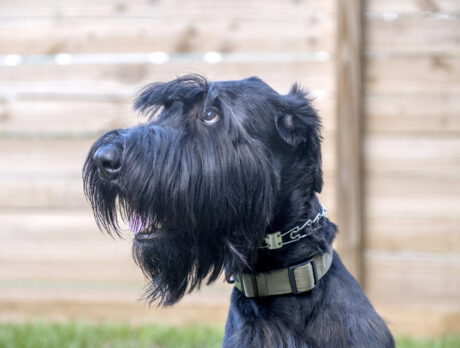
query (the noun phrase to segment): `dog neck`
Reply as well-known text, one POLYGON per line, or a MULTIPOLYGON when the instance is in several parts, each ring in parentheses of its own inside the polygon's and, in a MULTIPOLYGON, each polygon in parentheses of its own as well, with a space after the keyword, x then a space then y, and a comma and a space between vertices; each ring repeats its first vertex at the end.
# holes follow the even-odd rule
POLYGON ((233 275, 235 286, 247 297, 262 297, 287 294, 298 294, 311 291, 328 271, 332 263, 333 253, 330 243, 324 237, 331 228, 327 224, 324 207, 315 199, 310 206, 313 211, 318 205, 320 209, 315 216, 290 228, 285 232, 270 232, 265 239, 265 245, 259 248, 260 254, 256 265, 257 269, 242 273, 237 273, 233 275), (280 253, 272 253, 281 251, 286 250, 282 258, 280 253), (276 265, 266 266, 274 261, 276 265), (310 243, 304 243, 306 239, 310 239, 310 243), (324 246, 325 250, 321 250, 324 246))
MULTIPOLYGON (((263 272, 291 266, 319 254, 327 253, 330 249, 336 232, 336 228, 334 224, 330 222, 326 216, 318 220, 311 234, 297 242, 285 245, 281 248, 271 250, 267 248, 259 249, 257 259, 254 265, 247 271, 258 272, 263 272)), ((322 212, 322 206, 315 194, 304 206, 304 212, 297 211, 297 216, 288 218, 274 218, 275 223, 267 229, 266 236, 280 231, 287 231, 296 226, 302 226, 308 219, 312 219, 322 212)), ((284 216, 288 215, 284 212, 284 216)))

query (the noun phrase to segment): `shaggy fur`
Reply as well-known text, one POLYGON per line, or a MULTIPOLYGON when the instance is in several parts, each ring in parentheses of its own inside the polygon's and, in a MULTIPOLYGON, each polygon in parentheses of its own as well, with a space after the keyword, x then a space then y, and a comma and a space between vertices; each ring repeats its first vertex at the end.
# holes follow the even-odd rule
MULTIPOLYGON (((257 77, 236 81, 209 82, 201 76, 188 75, 166 83, 157 83, 146 86, 137 97, 134 107, 148 117, 148 122, 132 128, 112 131, 102 136, 92 147, 83 170, 84 187, 99 226, 110 233, 120 233, 118 218, 156 226, 147 239, 138 234, 133 241, 133 256, 150 282, 145 298, 166 305, 175 304, 187 292, 199 287, 202 282, 214 282, 223 271, 228 279, 235 273, 267 271, 296 264, 330 248, 336 232, 336 226, 326 219, 321 219, 320 228, 309 237, 278 250, 259 249, 266 233, 287 230, 315 216, 321 209, 316 194, 322 189, 320 121, 305 92, 295 84, 287 95, 280 95, 257 77), (206 115, 217 115, 214 123, 206 122, 206 115)), ((248 299, 234 288, 223 347, 394 347, 393 339, 384 322, 373 309, 358 284, 343 266, 335 253, 331 268, 312 291, 304 294, 248 299)))

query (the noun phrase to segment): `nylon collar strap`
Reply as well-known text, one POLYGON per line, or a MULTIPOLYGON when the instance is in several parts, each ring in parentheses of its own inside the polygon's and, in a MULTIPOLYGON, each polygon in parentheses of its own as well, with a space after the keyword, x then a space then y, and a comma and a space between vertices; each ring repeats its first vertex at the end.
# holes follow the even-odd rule
POLYGON ((287 294, 296 294, 308 292, 314 288, 319 281, 327 272, 332 264, 333 252, 332 247, 327 253, 315 255, 313 258, 290 267, 266 272, 254 273, 240 273, 234 275, 234 281, 235 287, 241 291, 248 298, 269 296, 287 294))

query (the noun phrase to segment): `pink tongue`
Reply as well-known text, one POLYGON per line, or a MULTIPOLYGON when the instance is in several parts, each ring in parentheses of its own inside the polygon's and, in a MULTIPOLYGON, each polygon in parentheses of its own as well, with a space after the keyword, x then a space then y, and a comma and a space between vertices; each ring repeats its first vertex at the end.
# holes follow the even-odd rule
POLYGON ((143 220, 141 216, 135 213, 132 213, 129 218, 129 229, 135 234, 136 234, 140 233, 149 227, 152 222, 151 218, 147 218, 147 220, 143 220))

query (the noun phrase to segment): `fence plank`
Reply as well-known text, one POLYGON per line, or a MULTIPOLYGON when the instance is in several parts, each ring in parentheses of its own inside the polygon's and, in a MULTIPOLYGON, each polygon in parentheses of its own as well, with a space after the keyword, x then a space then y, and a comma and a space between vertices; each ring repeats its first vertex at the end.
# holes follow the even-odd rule
POLYGON ((0 27, 0 54, 54 54, 62 52, 73 53, 143 52, 162 51, 170 53, 182 53, 215 51, 224 52, 286 52, 331 51, 333 44, 333 22, 327 14, 313 14, 301 15, 293 9, 291 16, 282 16, 275 12, 269 16, 262 14, 225 16, 209 14, 186 16, 179 13, 161 14, 154 17, 132 18, 118 18, 114 17, 100 18, 51 19, 37 18, 20 21, 7 19, 0 27))
MULTIPOLYGON (((120 101, 112 101, 108 98, 99 100, 66 100, 61 98, 19 99, 12 98, 0 102, 0 137, 72 137, 93 137, 111 129, 128 127, 146 120, 139 116, 132 110, 133 96, 120 101)), ((329 98, 314 99, 312 103, 321 116, 325 132, 330 132, 335 129, 335 119, 331 109, 333 101, 329 98)))
POLYGON ((417 218, 405 217, 391 217, 382 215, 378 217, 368 217, 366 220, 366 248, 393 251, 439 252, 460 253, 460 235, 458 232, 458 226, 460 226, 460 220, 459 216, 452 216, 451 218, 427 216, 417 218))
POLYGON ((392 332, 402 335, 409 335, 413 337, 439 337, 451 332, 457 332, 460 319, 460 312, 455 308, 433 308, 435 309, 416 307, 412 307, 401 304, 392 304, 385 300, 379 301, 371 299, 373 305, 377 311, 387 322, 392 332))
POLYGON ((460 94, 452 93, 430 93, 418 95, 398 93, 399 94, 373 94, 365 96, 366 130, 372 132, 388 132, 388 134, 412 134, 416 133, 425 134, 441 134, 460 133, 460 119, 458 116, 460 113, 460 94))
POLYGON ((3 178, 29 179, 43 177, 47 177, 51 179, 60 178, 64 179, 68 178, 72 179, 80 177, 80 172, 87 154, 92 144, 97 139, 67 139, 50 139, 0 140, 0 162, 4 164, 0 167, 0 172, 3 178))
POLYGON ((121 128, 131 126, 142 120, 132 111, 132 102, 69 100, 24 100, 12 99, 0 103, 0 137, 47 137, 77 137, 94 136, 110 129, 121 128))
POLYGON ((215 326, 223 326, 227 317, 230 292, 226 291, 217 301, 208 291, 211 287, 207 286, 201 290, 201 295, 188 295, 176 305, 168 307, 147 306, 143 301, 138 301, 140 293, 130 296, 122 292, 115 297, 110 293, 101 292, 98 297, 89 298, 76 295, 71 296, 58 292, 30 299, 30 291, 21 294, 22 299, 14 289, 7 294, 2 291, 0 295, 0 307, 2 311, 2 319, 10 321, 35 321, 40 318, 56 322, 66 320, 81 321, 84 317, 85 321, 100 322, 115 321, 134 324, 147 323, 156 323, 160 325, 173 325, 178 326, 190 324, 205 323, 215 326), (13 298, 9 300, 6 294, 13 298))
MULTIPOLYGON (((94 139, 12 139, 8 140, 0 140, 0 162, 6 164, 0 168, 0 193, 0 208, 5 209, 78 209, 87 208, 88 204, 83 194, 81 175, 81 170, 86 156, 94 139)), ((326 204, 333 210, 335 205, 331 202, 334 196, 333 181, 335 166, 335 136, 326 136, 323 146, 324 158, 324 168, 326 179, 329 185, 322 196, 326 204)))
MULTIPOLYGON (((0 180, 0 188, 2 195, 0 198, 0 208, 8 211, 34 209, 64 209, 68 210, 81 209, 86 209, 89 205, 83 194, 82 182, 75 172, 75 177, 65 177, 61 174, 57 174, 56 177, 28 178, 9 178, 0 180)), ((322 202, 327 206, 329 215, 334 216, 335 208, 335 190, 334 188, 335 182, 333 174, 325 172, 325 180, 328 184, 321 195, 322 202)))
POLYGON ((405 92, 414 94, 421 93, 437 93, 441 90, 445 93, 460 92, 460 85, 458 82, 460 78, 460 60, 455 57, 445 57, 434 55, 428 57, 408 58, 374 59, 368 59, 366 66, 366 92, 374 94, 379 93, 394 93, 405 92))
POLYGON ((460 254, 431 253, 385 252, 370 251, 366 253, 366 268, 369 279, 367 292, 372 299, 381 302, 390 303, 394 305, 398 304, 409 307, 416 306, 420 309, 449 308, 460 311, 460 269, 460 254))
POLYGON ((185 2, 178 0, 158 0, 154 1, 136 0, 100 0, 96 2, 89 0, 43 0, 33 6, 26 0, 2 0, 2 18, 37 17, 65 18, 70 17, 109 17, 113 16, 122 17, 151 17, 155 18, 174 15, 183 18, 194 16, 203 17, 222 16, 222 14, 240 17, 245 16, 268 15, 276 15, 280 17, 291 16, 301 16, 306 13, 319 12, 334 12, 334 0, 317 0, 293 1, 273 0, 269 2, 258 0, 247 1, 241 0, 235 0, 230 3, 226 1, 198 0, 191 2, 185 2))
POLYGON ((366 10, 370 12, 416 12, 420 11, 437 12, 453 12, 460 11, 460 3, 456 0, 407 0, 403 1, 397 0, 387 0, 383 1, 379 0, 367 0, 366 5, 366 10))
POLYGON ((336 50, 337 54, 336 67, 337 73, 336 80, 337 102, 336 106, 337 128, 337 191, 338 221, 341 231, 337 238, 338 247, 345 264, 358 281, 363 282, 362 257, 362 160, 361 156, 362 88, 362 42, 361 23, 362 9, 360 0, 351 0, 346 2, 338 1, 336 50))
POLYGON ((366 183, 367 200, 366 207, 368 217, 385 217, 390 218, 399 217, 422 218, 429 217, 451 219, 460 216, 460 191, 459 178, 419 178, 412 177, 404 178, 389 178, 370 176, 366 183))
MULTIPOLYGON (((62 285, 66 287, 65 292, 72 293, 71 286, 86 282, 87 290, 91 290, 91 282, 95 282, 93 288, 101 287, 110 288, 110 283, 117 284, 121 287, 136 288, 140 291, 144 282, 142 277, 142 273, 135 264, 128 249, 124 254, 115 254, 110 258, 101 259, 102 255, 97 258, 85 252, 85 245, 78 246, 73 249, 58 245, 54 247, 61 247, 61 253, 79 251, 80 256, 73 259, 57 257, 51 258, 36 255, 32 257, 21 254, 16 257, 14 255, 2 253, 2 267, 0 271, 0 287, 14 286, 27 288, 32 286, 46 288, 62 285)), ((56 250, 51 248, 52 244, 45 251, 56 250)), ((106 248, 113 248, 111 245, 106 248)))
POLYGON ((55 211, 49 210, 43 210, 0 212, 0 224, 2 232, 0 235, 1 244, 6 243, 19 243, 19 240, 42 245, 50 242, 59 243, 62 245, 69 245, 75 243, 100 243, 104 242, 111 246, 118 251, 121 249, 117 248, 119 244, 105 234, 99 232, 95 223, 91 210, 88 206, 86 209, 70 211, 60 210, 55 211))
POLYGON ((441 335, 447 332, 458 332, 460 328, 460 291, 460 254, 393 252, 376 252, 372 251, 365 254, 366 273, 368 277, 367 293, 378 312, 386 318, 393 330, 402 333, 424 336, 431 335, 441 335))
POLYGON ((448 51, 455 52, 460 40, 460 16, 454 16, 450 18, 442 19, 419 14, 420 15, 402 16, 391 21, 386 20, 383 18, 369 19, 366 24, 366 30, 367 40, 366 51, 377 52, 390 52, 395 51, 399 53, 448 51))
MULTIPOLYGON (((8 306, 13 303, 33 305, 48 301, 87 302, 110 303, 122 312, 125 303, 134 303, 141 297, 145 282, 142 272, 134 263, 131 256, 131 238, 128 233, 124 239, 113 239, 97 231, 91 212, 87 209, 83 211, 49 211, 1 212, 0 217, 0 251, 2 268, 0 266, 0 290, 2 317, 5 318, 8 306)), ((219 281, 215 286, 203 289, 202 295, 194 294, 192 299, 205 306, 224 301, 231 289, 229 285, 219 281)), ((65 309, 63 315, 70 315, 71 311, 65 309)), ((21 314, 29 312, 22 308, 21 314)), ((187 295, 185 303, 190 301, 187 295)), ((143 305, 138 303, 140 311, 143 305)))
POLYGON ((329 91, 333 88, 332 62, 328 61, 278 62, 225 62, 210 64, 199 61, 186 61, 184 62, 172 62, 160 65, 148 64, 135 64, 131 65, 115 64, 97 64, 60 66, 52 65, 28 65, 12 67, 0 67, 0 96, 32 95, 37 97, 51 95, 58 95, 82 99, 105 94, 125 97, 130 96, 147 83, 158 81, 167 81, 184 74, 191 73, 197 73, 205 75, 211 80, 230 80, 256 75, 263 79, 274 88, 282 93, 287 92, 293 82, 297 81, 311 91, 322 90, 329 91))
MULTIPOLYGON (((31 179, 34 177, 42 177, 55 178, 59 176, 63 178, 80 178, 80 171, 87 154, 96 138, 86 139, 64 139, 0 139, 0 163, 4 163, 0 168, 0 175, 4 178, 31 179)), ((336 145, 335 140, 334 133, 327 133, 323 142, 323 152, 324 170, 329 173, 335 169, 335 151, 333 151, 336 145)))
POLYGON ((460 174, 460 139, 455 135, 445 135, 439 134, 430 136, 426 135, 422 136, 416 134, 412 135, 370 133, 365 137, 364 148, 366 160, 366 172, 370 175, 393 177, 421 179, 442 180, 445 178, 459 179, 460 174))

